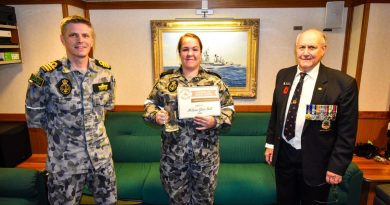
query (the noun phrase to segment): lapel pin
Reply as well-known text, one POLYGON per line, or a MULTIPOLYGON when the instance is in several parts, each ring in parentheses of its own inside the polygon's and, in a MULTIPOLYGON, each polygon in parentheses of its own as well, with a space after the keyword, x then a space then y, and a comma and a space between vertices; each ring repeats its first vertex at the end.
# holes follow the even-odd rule
POLYGON ((283 90, 283 94, 287 94, 289 90, 289 86, 285 86, 283 90))

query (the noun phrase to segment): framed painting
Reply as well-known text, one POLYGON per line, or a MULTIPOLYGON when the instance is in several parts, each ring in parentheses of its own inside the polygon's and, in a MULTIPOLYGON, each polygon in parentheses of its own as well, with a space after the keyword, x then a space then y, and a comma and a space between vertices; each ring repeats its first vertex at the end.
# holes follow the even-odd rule
POLYGON ((207 20, 152 20, 151 23, 154 71, 154 82, 158 81, 160 73, 169 69, 176 69, 180 67, 180 58, 177 49, 177 45, 180 37, 186 33, 194 33, 201 39, 203 46, 201 68, 217 73, 221 76, 223 81, 227 84, 233 97, 252 98, 256 97, 258 53, 259 29, 260 19, 243 19, 221 20, 207 20))

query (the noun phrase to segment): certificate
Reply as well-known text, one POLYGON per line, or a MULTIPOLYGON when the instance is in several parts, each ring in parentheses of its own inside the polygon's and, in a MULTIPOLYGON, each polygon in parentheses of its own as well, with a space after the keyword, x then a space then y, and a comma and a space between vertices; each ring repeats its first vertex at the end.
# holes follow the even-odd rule
POLYGON ((177 90, 178 103, 179 119, 192 118, 197 115, 202 116, 219 116, 221 113, 221 107, 220 103, 218 87, 216 86, 200 86, 196 87, 178 87, 177 90))

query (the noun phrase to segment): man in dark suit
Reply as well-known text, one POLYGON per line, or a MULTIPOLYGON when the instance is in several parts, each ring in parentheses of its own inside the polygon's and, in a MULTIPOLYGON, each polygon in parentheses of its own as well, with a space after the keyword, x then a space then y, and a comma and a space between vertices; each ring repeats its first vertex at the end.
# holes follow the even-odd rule
POLYGON ((298 204, 326 204, 331 186, 339 184, 352 158, 357 129, 358 107, 358 91, 357 84, 355 79, 339 71, 325 66, 320 62, 326 51, 326 35, 321 31, 314 29, 310 29, 298 34, 296 41, 296 58, 298 65, 283 69, 278 72, 276 79, 276 84, 273 96, 272 111, 267 134, 265 157, 267 163, 275 166, 275 173, 278 205, 298 204))

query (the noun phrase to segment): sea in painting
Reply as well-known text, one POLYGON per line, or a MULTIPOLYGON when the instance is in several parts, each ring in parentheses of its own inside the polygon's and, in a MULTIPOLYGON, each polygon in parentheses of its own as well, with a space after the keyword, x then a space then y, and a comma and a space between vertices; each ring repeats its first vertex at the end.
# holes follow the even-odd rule
MULTIPOLYGON (((215 54, 213 57, 213 60, 211 60, 207 51, 203 53, 203 56, 201 66, 203 69, 214 72, 220 75, 221 76, 223 81, 230 87, 246 87, 246 66, 240 64, 236 64, 233 62, 224 60, 223 57, 219 56, 215 54)), ((177 69, 180 67, 178 66, 164 66, 164 71, 166 70, 173 69, 177 69)))
MULTIPOLYGON (((239 66, 235 65, 227 65, 222 67, 218 66, 213 67, 209 66, 204 68, 201 64, 201 67, 205 69, 216 73, 220 75, 221 76, 223 81, 230 87, 246 87, 246 67, 239 66)), ((178 69, 180 67, 178 66, 164 66, 164 70, 174 69, 178 69)))

